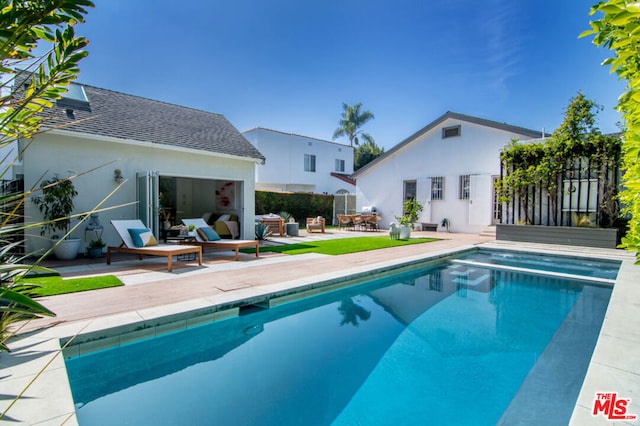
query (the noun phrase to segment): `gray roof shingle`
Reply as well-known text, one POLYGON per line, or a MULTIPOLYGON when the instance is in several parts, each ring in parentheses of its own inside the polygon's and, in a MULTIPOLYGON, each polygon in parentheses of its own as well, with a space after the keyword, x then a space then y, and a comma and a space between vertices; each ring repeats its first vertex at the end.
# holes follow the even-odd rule
POLYGON ((264 157, 223 115, 149 99, 82 84, 89 101, 90 111, 85 111, 80 108, 74 109, 72 115, 66 114, 67 107, 57 105, 45 111, 45 126, 50 127, 61 125, 63 130, 68 131, 185 148, 263 161, 264 157))

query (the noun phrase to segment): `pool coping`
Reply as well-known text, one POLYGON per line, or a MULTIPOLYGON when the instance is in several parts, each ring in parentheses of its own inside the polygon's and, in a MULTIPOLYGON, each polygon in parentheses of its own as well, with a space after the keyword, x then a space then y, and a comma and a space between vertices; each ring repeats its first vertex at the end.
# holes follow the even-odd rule
MULTIPOLYGON (((332 287, 341 287, 360 277, 386 273, 411 264, 431 262, 474 248, 490 248, 584 257, 591 257, 621 260, 622 264, 594 353, 571 420, 571 424, 609 424, 609 420, 591 416, 595 392, 618 392, 621 397, 631 398, 629 413, 640 413, 640 403, 636 397, 640 392, 640 362, 625 360, 616 348, 621 345, 632 353, 640 353, 640 331, 640 316, 629 315, 640 305, 640 296, 633 293, 633 281, 640 283, 640 267, 634 265, 634 255, 617 250, 574 248, 544 245, 491 242, 477 245, 468 245, 381 262, 375 265, 357 266, 344 270, 292 280, 264 288, 254 287, 184 302, 51 327, 45 330, 29 333, 11 342, 13 353, 0 355, 0 375, 3 379, 3 394, 18 395, 29 383, 34 382, 8 413, 7 417, 31 424, 78 424, 63 358, 115 345, 123 344, 132 339, 145 338, 238 314, 241 305, 265 303, 268 299, 293 297, 300 292, 325 291, 332 287), (70 344, 62 355, 61 344, 70 344), (80 340, 71 338, 81 334, 80 340)), ((1 410, 5 411, 11 400, 2 400, 0 404, 1 410)))

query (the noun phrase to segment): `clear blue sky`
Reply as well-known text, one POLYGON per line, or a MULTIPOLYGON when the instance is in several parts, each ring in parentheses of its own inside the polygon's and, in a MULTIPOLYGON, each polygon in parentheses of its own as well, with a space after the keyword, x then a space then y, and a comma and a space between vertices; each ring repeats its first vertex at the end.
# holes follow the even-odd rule
POLYGON ((91 85, 223 114, 240 132, 257 126, 329 140, 337 127, 343 103, 361 102, 376 118, 363 128, 386 150, 448 111, 452 111, 529 128, 551 132, 561 123, 568 101, 580 91, 605 107, 598 117, 599 128, 606 133, 618 131, 619 114, 613 110, 624 85, 600 63, 611 53, 592 44, 590 38, 578 39, 578 35, 589 26, 589 10, 595 0, 244 0, 98 0, 77 32, 90 39, 89 57, 82 62, 79 82, 91 85))

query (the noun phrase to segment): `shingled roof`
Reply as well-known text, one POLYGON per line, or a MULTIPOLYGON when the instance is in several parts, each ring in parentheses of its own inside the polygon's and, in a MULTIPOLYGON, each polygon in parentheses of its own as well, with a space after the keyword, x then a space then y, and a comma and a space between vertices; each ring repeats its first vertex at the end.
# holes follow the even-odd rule
POLYGON ((226 155, 264 161, 264 156, 222 115, 131 95, 82 84, 89 102, 89 108, 73 107, 73 103, 58 102, 54 108, 45 111, 45 123, 47 127, 62 125, 63 130, 85 134, 117 138, 126 140, 193 149, 226 155))

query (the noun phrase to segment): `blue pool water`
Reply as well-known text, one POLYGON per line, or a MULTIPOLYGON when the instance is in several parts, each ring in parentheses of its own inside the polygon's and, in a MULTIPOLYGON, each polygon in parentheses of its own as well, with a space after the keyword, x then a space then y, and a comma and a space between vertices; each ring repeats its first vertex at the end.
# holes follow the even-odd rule
POLYGON ((509 251, 491 250, 478 250, 462 256, 459 258, 479 262, 497 265, 501 265, 545 271, 606 279, 615 279, 620 267, 620 262, 613 260, 585 258, 551 255, 526 253, 509 251))
POLYGON ((295 425, 337 425, 514 424, 566 424, 570 418, 602 322, 611 291, 610 287, 588 285, 583 282, 449 263, 437 266, 427 266, 263 310, 247 311, 240 316, 151 339, 66 360, 68 373, 80 424, 295 425))

